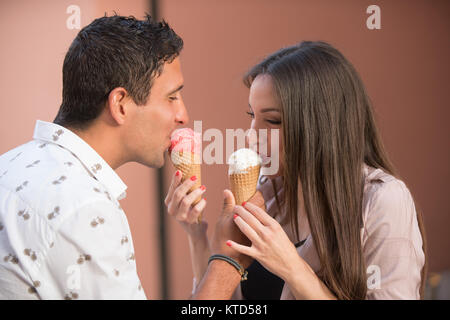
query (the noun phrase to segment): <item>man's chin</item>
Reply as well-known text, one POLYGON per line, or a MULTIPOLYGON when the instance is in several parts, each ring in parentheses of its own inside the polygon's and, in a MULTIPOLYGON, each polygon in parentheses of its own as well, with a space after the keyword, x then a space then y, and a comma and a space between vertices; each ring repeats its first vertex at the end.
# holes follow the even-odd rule
POLYGON ((159 161, 152 166, 150 167, 158 169, 162 168, 165 164, 165 160, 164 155, 159 161))
POLYGON ((144 159, 136 160, 135 162, 139 163, 147 167, 151 168, 158 169, 163 167, 165 163, 165 157, 163 156, 159 159, 154 159, 150 160, 148 159, 144 159))

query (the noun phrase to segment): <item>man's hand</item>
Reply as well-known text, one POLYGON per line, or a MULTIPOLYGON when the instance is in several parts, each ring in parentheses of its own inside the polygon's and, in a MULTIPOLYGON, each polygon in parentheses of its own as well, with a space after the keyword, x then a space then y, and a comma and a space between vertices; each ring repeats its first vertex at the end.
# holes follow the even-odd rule
MULTIPOLYGON (((239 229, 236 225, 233 220, 234 215, 233 211, 235 206, 236 206, 234 196, 230 190, 224 190, 224 203, 222 212, 216 224, 215 230, 211 245, 212 254, 221 254, 229 256, 241 264, 245 269, 252 263, 253 258, 239 253, 235 250, 231 249, 227 244, 227 240, 230 240, 250 246, 251 243, 248 239, 239 229)), ((257 206, 265 209, 264 200, 260 191, 257 191, 253 197, 247 202, 251 202, 257 206)))
MULTIPOLYGON (((236 206, 234 196, 230 190, 224 190, 224 204, 222 212, 217 223, 211 245, 213 254, 221 254, 226 255, 234 259, 245 268, 249 266, 253 259, 232 249, 226 244, 227 240, 232 240, 241 243, 251 244, 245 235, 241 232, 233 221, 234 215, 233 211, 236 206)), ((230 299, 240 282, 240 276, 235 267, 225 261, 219 260, 214 260, 209 264, 205 275, 201 281, 198 288, 191 298, 200 300, 209 299, 230 299)), ((258 191, 248 202, 254 203, 265 210, 264 200, 261 193, 258 191)))

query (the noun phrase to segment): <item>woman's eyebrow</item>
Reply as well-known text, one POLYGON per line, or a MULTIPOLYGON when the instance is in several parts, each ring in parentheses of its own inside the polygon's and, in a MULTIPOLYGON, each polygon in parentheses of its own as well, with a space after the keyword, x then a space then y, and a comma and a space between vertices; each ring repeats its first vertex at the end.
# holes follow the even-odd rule
POLYGON ((263 108, 265 109, 261 109, 260 113, 261 111, 261 113, 270 112, 279 112, 281 111, 277 108, 263 108))
MULTIPOLYGON (((275 112, 281 112, 280 109, 276 108, 264 108, 263 110, 262 108, 260 112, 262 113, 274 111, 275 112)), ((248 105, 250 109, 252 109, 251 104, 250 106, 250 102, 248 105)))

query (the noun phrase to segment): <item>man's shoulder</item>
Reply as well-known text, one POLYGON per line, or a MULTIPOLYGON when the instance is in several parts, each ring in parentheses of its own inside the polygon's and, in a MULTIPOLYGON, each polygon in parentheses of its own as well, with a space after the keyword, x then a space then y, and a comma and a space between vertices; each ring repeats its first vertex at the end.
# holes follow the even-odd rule
POLYGON ((101 202, 106 200, 114 202, 112 197, 103 185, 90 174, 76 156, 69 151, 54 144, 35 140, 12 150, 1 156, 0 161, 0 199, 13 202, 21 201, 22 206, 26 206, 34 212, 49 221, 56 220, 59 215, 68 215, 79 207, 89 203, 101 202))
POLYGON ((13 162, 26 150, 30 147, 30 145, 34 144, 34 140, 32 140, 20 145, 15 147, 7 151, 2 154, 0 154, 0 170, 4 169, 2 168, 7 168, 9 163, 13 162))

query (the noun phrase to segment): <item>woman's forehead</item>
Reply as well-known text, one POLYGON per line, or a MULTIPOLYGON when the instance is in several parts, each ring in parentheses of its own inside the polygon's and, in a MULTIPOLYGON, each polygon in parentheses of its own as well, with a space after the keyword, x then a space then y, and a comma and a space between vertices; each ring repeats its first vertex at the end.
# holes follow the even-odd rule
POLYGON ((259 110, 268 109, 264 112, 272 111, 276 111, 280 109, 278 99, 273 85, 273 81, 270 75, 264 74, 259 74, 254 80, 250 88, 249 100, 249 104, 252 109, 258 108, 259 110))

